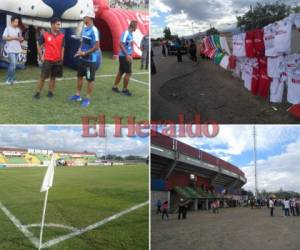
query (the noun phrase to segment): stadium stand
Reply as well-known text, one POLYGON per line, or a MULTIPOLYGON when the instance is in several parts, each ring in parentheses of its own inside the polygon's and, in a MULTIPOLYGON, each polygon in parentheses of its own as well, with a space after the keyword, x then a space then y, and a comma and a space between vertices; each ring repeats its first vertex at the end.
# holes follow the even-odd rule
POLYGON ((0 164, 6 164, 7 162, 5 157, 1 152, 0 154, 0 164))
POLYGON ((39 165, 42 164, 38 157, 34 155, 27 153, 25 155, 25 160, 26 160, 28 164, 35 164, 39 165))

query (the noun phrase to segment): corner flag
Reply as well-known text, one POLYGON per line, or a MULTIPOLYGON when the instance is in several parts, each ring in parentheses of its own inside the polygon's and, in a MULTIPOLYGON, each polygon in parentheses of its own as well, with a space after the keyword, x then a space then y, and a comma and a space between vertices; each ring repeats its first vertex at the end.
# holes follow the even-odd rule
POLYGON ((42 242, 44 226, 46 210, 47 205, 48 193, 49 189, 53 186, 54 170, 56 165, 54 154, 52 154, 52 157, 49 164, 45 175, 43 181, 40 192, 46 192, 45 195, 43 210, 41 226, 40 233, 39 250, 43 249, 42 248, 42 242))
POLYGON ((49 164, 45 175, 43 181, 40 192, 44 192, 49 190, 53 185, 54 171, 54 169, 56 165, 55 159, 53 153, 51 160, 49 164))

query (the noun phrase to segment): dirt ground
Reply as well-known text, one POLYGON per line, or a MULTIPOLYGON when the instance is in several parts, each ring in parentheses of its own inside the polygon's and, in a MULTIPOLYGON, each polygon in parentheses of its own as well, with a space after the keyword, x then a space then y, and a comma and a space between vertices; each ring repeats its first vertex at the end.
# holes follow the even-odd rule
POLYGON ((284 249, 293 250, 300 249, 300 217, 282 217, 282 212, 281 208, 275 208, 274 217, 270 217, 268 208, 257 209, 245 208, 227 208, 221 209, 219 214, 213 214, 209 211, 190 212, 187 216, 187 220, 177 220, 176 214, 170 215, 170 219, 162 221, 160 215, 152 214, 151 245, 151 250, 197 250, 201 249, 210 250, 280 250, 284 249))
POLYGON ((291 104, 272 104, 262 98, 254 96, 244 88, 242 80, 232 76, 232 72, 224 69, 208 60, 199 59, 198 63, 191 62, 187 56, 183 56, 183 63, 179 64, 176 60, 176 56, 163 57, 160 52, 160 48, 154 48, 154 58, 158 73, 151 78, 151 90, 152 120, 157 121, 171 120, 176 122, 178 118, 178 113, 183 113, 188 121, 191 121, 196 113, 200 114, 202 122, 213 120, 219 123, 226 124, 291 124, 300 123, 300 120, 289 115, 286 110, 291 104))

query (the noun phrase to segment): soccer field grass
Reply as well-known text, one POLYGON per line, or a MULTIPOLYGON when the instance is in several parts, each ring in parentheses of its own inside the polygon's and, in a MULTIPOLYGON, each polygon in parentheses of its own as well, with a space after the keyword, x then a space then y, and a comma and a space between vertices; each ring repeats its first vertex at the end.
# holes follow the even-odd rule
MULTIPOLYGON (((141 165, 114 167, 92 167, 56 168, 54 179, 54 185, 49 192, 47 212, 45 223, 52 223, 79 228, 83 228, 148 200, 148 169, 146 165, 141 165)), ((49 249, 148 249, 148 204, 138 209, 109 222, 95 229, 54 245, 49 249)), ((40 193, 40 188, 46 168, 7 168, 0 170, 0 202, 24 225, 40 223, 44 198, 44 193, 40 193)), ((0 209, 0 249, 36 249, 33 245, 16 227, 0 209)), ((45 229, 43 243, 71 232, 68 230, 59 228, 47 227, 45 229)), ((39 238, 39 228, 29 228, 35 237, 39 238)))
MULTIPOLYGON (((24 70, 17 70, 17 81, 30 81, 25 83, 18 83, 12 86, 7 86, 3 85, 6 75, 6 69, 0 69, 0 99, 0 123, 11 124, 80 124, 82 116, 88 115, 97 116, 100 114, 105 114, 107 123, 113 123, 113 117, 117 116, 121 116, 125 118, 129 116, 135 116, 137 121, 148 120, 149 108, 149 75, 147 71, 143 70, 139 70, 140 64, 140 60, 134 60, 132 80, 128 86, 133 95, 131 98, 120 94, 113 93, 111 89, 114 82, 115 75, 118 70, 118 61, 112 59, 112 54, 104 51, 102 67, 96 73, 97 77, 93 94, 91 104, 88 108, 82 108, 79 103, 73 103, 68 100, 69 96, 75 94, 76 88, 76 71, 66 67, 64 69, 64 78, 75 78, 73 79, 63 79, 57 82, 55 94, 54 98, 50 99, 46 97, 48 89, 48 82, 46 82, 40 101, 32 98, 36 88, 36 81, 39 77, 40 71, 39 67, 29 66, 24 70)), ((87 85, 85 81, 82 92, 83 98, 85 96, 87 85)), ((121 82, 120 88, 124 84, 121 82)))

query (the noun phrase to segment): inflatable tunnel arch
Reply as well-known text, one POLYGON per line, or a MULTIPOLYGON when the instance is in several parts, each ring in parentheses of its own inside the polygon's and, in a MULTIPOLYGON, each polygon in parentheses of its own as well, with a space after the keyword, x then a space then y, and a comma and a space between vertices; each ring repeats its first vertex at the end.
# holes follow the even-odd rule
POLYGON ((130 21, 135 20, 138 22, 138 27, 136 31, 133 35, 134 37, 134 52, 133 57, 138 58, 141 56, 140 43, 144 35, 149 34, 149 14, 145 12, 141 11, 126 10, 118 8, 110 8, 107 0, 94 0, 94 6, 96 15, 95 24, 100 31, 101 35, 101 50, 112 50, 114 55, 118 55, 119 51, 119 42, 122 34, 128 27, 130 21))

